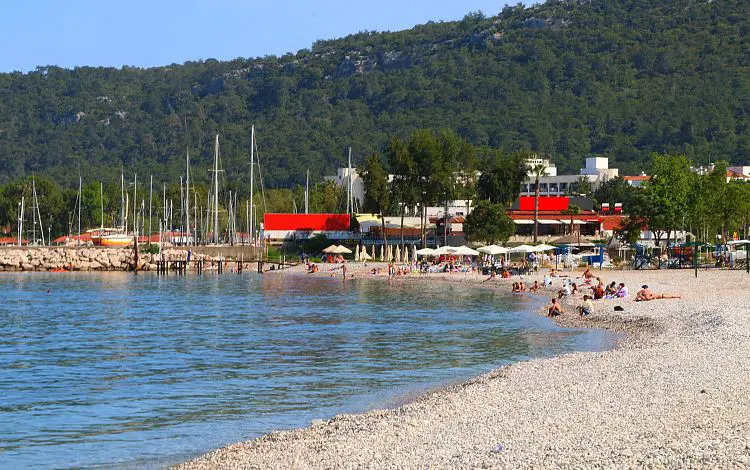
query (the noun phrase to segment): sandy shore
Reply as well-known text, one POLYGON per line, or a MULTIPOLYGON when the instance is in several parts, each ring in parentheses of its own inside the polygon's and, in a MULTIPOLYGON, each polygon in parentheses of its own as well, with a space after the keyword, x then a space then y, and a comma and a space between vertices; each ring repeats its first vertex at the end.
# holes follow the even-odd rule
MULTIPOLYGON (((576 353, 553 358, 525 362, 498 369, 466 383, 428 394, 398 409, 339 416, 308 428, 272 433, 252 441, 230 445, 178 466, 183 469, 243 468, 247 469, 366 468, 585 468, 593 467, 708 468, 744 468, 750 465, 750 276, 744 272, 700 272, 696 280, 691 270, 674 271, 602 271, 602 280, 624 282, 631 288, 630 300, 597 301, 595 314, 583 319, 571 313, 572 304, 558 321, 564 325, 606 328, 629 333, 615 350, 598 353, 576 353), (646 282, 656 292, 681 293, 682 299, 633 303, 635 288, 646 282), (625 312, 614 312, 614 305, 624 306, 625 312)), ((446 281, 478 285, 486 278, 478 275, 454 274, 430 276, 446 281)), ((495 280, 481 285, 508 289, 508 280, 495 280)), ((526 281, 542 278, 534 275, 526 281)), ((331 276, 325 271, 316 275, 331 276)))

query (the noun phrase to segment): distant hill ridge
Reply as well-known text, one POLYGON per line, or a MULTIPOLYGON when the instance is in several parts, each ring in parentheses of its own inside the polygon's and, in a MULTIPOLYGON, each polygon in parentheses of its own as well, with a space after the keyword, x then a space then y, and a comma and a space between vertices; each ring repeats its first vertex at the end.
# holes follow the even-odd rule
POLYGON ((391 135, 405 135, 419 127, 454 129, 474 144, 517 150, 533 150, 547 154, 563 171, 578 169, 586 156, 605 155, 626 174, 645 169, 651 152, 685 153, 699 163, 720 159, 747 164, 750 153, 750 2, 723 0, 593 0, 589 1, 552 1, 533 7, 506 7, 496 17, 474 13, 457 22, 429 23, 406 31, 383 33, 363 32, 340 39, 316 42, 311 49, 278 57, 195 62, 147 69, 41 67, 30 73, 0 74, 0 182, 33 173, 46 174, 67 185, 77 182, 78 168, 85 168, 86 178, 115 180, 120 169, 174 181, 182 173, 185 150, 190 145, 196 179, 208 178, 214 133, 220 133, 222 161, 229 179, 240 181, 249 171, 250 125, 255 122, 264 177, 268 186, 287 186, 303 181, 308 168, 314 180, 344 164, 347 146, 353 147, 356 162, 381 149, 391 135))

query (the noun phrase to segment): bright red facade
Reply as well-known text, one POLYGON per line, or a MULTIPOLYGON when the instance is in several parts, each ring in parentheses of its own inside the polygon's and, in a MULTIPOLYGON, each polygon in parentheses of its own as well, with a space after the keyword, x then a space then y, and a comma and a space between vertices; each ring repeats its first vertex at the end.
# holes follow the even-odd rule
MULTIPOLYGON (((567 210, 569 207, 569 198, 565 196, 560 197, 540 197, 538 201, 538 211, 558 211, 567 210)), ((521 196, 519 210, 524 211, 534 211, 534 196, 521 196)))
POLYGON ((347 214, 280 214, 275 213, 264 215, 264 230, 269 231, 348 231, 350 228, 350 216, 347 214))

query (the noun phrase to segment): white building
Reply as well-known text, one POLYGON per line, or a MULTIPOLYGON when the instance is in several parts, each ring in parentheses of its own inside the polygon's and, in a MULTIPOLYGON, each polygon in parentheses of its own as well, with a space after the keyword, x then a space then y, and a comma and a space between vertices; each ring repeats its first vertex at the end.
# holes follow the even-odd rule
MULTIPOLYGON (((538 164, 542 164, 548 167, 548 176, 539 177, 540 196, 562 196, 570 193, 571 188, 573 188, 581 177, 588 179, 591 184, 592 188, 596 189, 600 184, 609 179, 617 177, 619 173, 619 169, 609 168, 607 157, 591 157, 586 159, 586 164, 585 168, 580 169, 579 174, 561 175, 557 175, 556 167, 546 160, 538 159, 529 159, 528 162, 531 166, 538 164)), ((528 179, 521 186, 521 196, 530 196, 535 194, 535 179, 530 172, 528 179)))
MULTIPOLYGON (((355 208, 359 208, 364 200, 365 193, 363 180, 358 173, 356 168, 351 168, 351 175, 352 191, 355 204, 355 208)), ((350 175, 350 168, 337 168, 337 175, 333 176, 325 176, 323 181, 331 181, 345 189, 348 188, 350 175)))
POLYGON ((535 157, 526 159, 527 166, 529 167, 529 171, 528 176, 532 178, 533 174, 532 169, 541 164, 545 169, 545 173, 550 177, 557 176, 557 170, 555 164, 550 162, 548 159, 544 159, 535 157))

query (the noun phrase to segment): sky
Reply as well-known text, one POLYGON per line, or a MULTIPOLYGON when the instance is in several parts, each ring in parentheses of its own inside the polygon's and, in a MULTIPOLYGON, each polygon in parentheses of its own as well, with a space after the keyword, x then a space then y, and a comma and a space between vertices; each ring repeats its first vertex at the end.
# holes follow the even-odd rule
POLYGON ((497 14, 508 2, 504 0, 383 0, 367 1, 345 0, 278 0, 274 1, 234 0, 52 0, 20 1, 6 0, 0 3, 0 16, 4 19, 0 32, 0 72, 22 71, 27 72, 39 66, 54 65, 69 68, 77 66, 124 66, 150 67, 211 58, 222 60, 284 54, 310 47, 317 39, 331 39, 366 30, 397 31, 430 21, 460 20, 467 13, 480 10, 489 16, 497 14))

